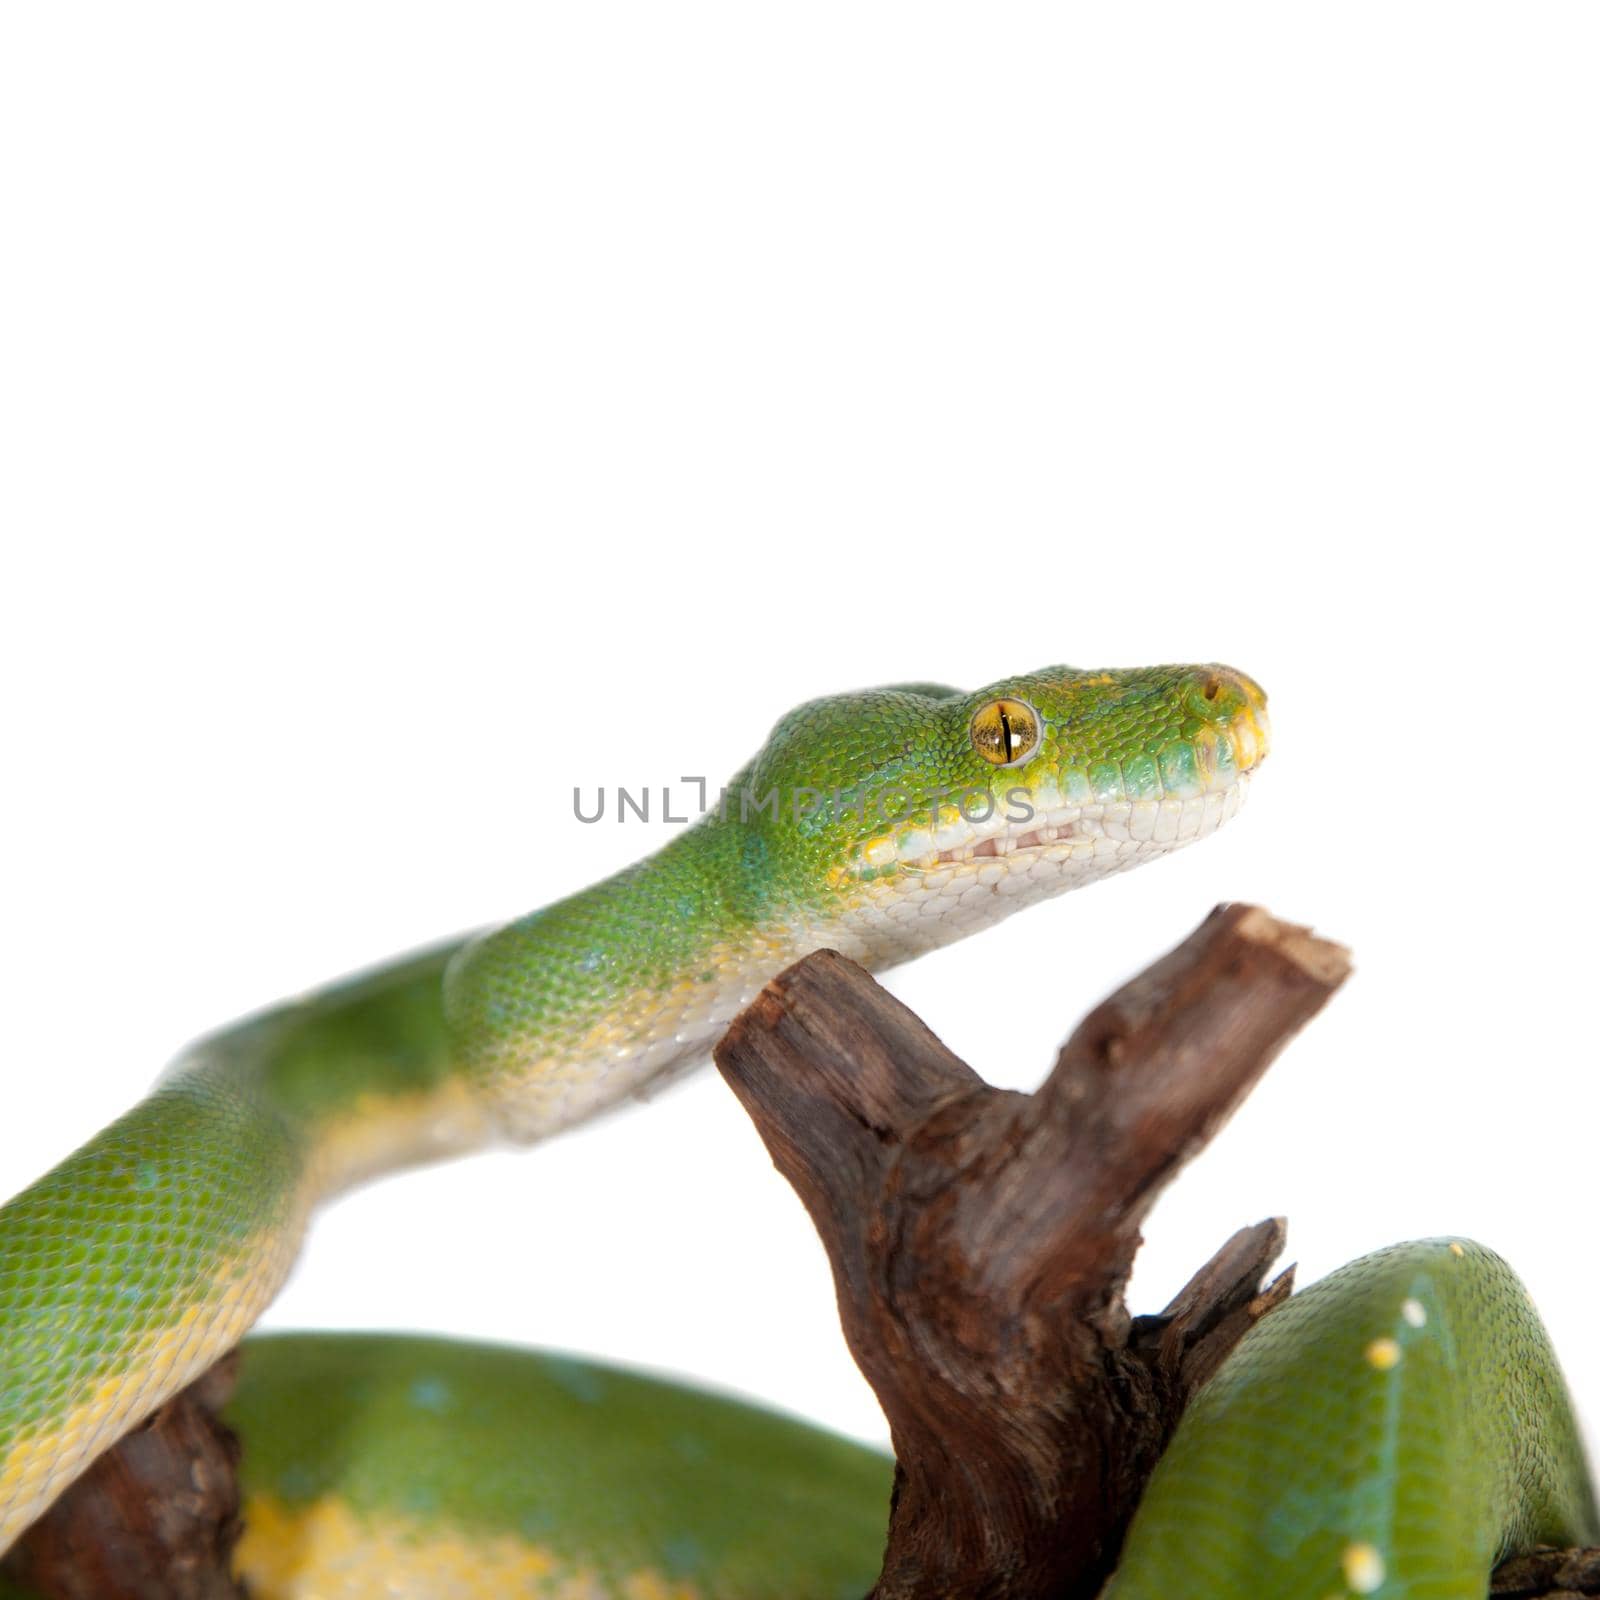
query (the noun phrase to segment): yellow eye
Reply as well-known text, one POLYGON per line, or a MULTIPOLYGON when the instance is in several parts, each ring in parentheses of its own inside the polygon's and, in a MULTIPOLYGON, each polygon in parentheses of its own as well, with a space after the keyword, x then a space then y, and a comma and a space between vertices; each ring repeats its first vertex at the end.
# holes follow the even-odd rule
POLYGON ((987 761, 998 766, 1011 765, 1021 761, 1033 752, 1039 742, 1040 722, 1035 710, 1024 702, 1012 699, 999 699, 982 706, 973 716, 970 726, 970 736, 975 750, 987 761))

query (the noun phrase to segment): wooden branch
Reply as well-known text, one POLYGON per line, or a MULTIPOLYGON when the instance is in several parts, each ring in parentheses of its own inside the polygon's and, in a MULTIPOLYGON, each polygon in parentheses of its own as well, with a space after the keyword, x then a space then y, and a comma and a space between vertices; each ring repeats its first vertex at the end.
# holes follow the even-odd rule
POLYGON ((1491 1591, 1494 1600, 1578 1600, 1582 1597, 1600 1596, 1600 1547, 1573 1551, 1543 1550, 1508 1560, 1499 1567, 1494 1575, 1491 1591))
POLYGON ((0 1572, 43 1600, 245 1600, 246 1591, 231 1575, 232 1553, 241 1531, 237 1438, 217 1415, 234 1387, 238 1357, 231 1352, 98 1459, 22 1537, 0 1564, 0 1572))
POLYGON ((1227 1118, 1286 1041, 1325 1001, 1349 971, 1346 952, 1253 907, 1221 907, 1179 947, 1092 1012, 1065 1045, 1048 1082, 1033 1096, 991 1089, 858 967, 831 951, 811 955, 770 983, 717 1047, 716 1061, 810 1213, 832 1261, 844 1333, 890 1422, 898 1462, 886 1556, 873 1600, 1090 1600, 1110 1570, 1143 1485, 1187 1399, 1249 1326, 1290 1292, 1287 1274, 1262 1293, 1261 1276, 1284 1242, 1281 1222, 1238 1232, 1160 1316, 1133 1320, 1122 1301, 1143 1218, 1164 1184, 1227 1118))

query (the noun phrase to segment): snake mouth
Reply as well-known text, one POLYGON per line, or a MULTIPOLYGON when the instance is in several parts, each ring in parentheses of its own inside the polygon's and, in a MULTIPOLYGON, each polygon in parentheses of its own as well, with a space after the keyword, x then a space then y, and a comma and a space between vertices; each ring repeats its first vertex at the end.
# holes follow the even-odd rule
POLYGON ((1003 857, 1053 844, 1072 841, 1087 836, 1080 826, 1081 816, 1055 823, 1044 823, 1021 833, 996 835, 985 838, 969 848, 942 851, 937 854, 938 864, 954 865, 964 861, 1003 857))
POLYGON ((955 850, 938 852, 937 859, 942 864, 956 864, 960 861, 1001 857, 1057 843, 1070 841, 1087 836, 1079 826, 1080 817, 1057 823, 1045 823, 1019 834, 991 836, 982 840, 966 852, 955 850))
POLYGON ((958 867, 1020 856, 1066 859, 1103 850, 1109 845, 1173 848, 1209 835, 1237 813, 1248 791, 1252 770, 1238 773, 1232 782, 1191 796, 1115 801, 1049 809, 980 837, 976 835, 903 861, 906 865, 926 871, 958 867))

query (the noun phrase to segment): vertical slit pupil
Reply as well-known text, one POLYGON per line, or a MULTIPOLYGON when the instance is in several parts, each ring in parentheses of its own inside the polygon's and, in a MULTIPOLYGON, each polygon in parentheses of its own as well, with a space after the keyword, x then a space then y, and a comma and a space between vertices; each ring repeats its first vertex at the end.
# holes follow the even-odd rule
POLYGON ((1002 728, 1005 759, 1008 764, 1013 758, 1013 745, 1014 737, 1009 717, 1006 709, 1003 705, 998 708, 1002 728))

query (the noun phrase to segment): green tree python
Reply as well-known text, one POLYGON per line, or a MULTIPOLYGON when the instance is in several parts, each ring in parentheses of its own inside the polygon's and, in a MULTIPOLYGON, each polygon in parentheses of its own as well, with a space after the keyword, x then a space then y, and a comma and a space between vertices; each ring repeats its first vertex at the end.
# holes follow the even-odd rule
MULTIPOLYGON (((238 1341, 284 1282, 314 1207, 352 1184, 405 1164, 556 1133, 696 1062, 771 975, 821 945, 880 970, 983 928, 1014 910, 1205 838, 1236 812, 1268 743, 1264 695, 1246 676, 1217 665, 1092 673, 1056 667, 968 693, 920 683, 820 699, 791 711, 707 813, 638 865, 509 925, 411 956, 246 1020, 189 1048, 143 1101, 0 1210, 0 1550, 96 1456, 238 1341)), ((729 1400, 568 1358, 414 1337, 277 1335, 251 1340, 230 1417, 245 1438, 242 1574, 259 1600, 531 1595, 586 1600, 859 1600, 876 1576, 891 1465, 878 1453, 729 1400)), ((1355 1263, 1297 1296, 1248 1334, 1186 1415, 1138 1513, 1110 1592, 1115 1598, 1480 1600, 1493 1559, 1532 1540, 1579 1542, 1597 1533, 1593 1496, 1562 1379, 1525 1292, 1496 1256, 1459 1240, 1405 1245, 1355 1263)))

